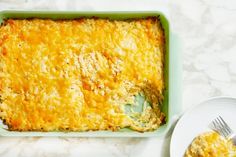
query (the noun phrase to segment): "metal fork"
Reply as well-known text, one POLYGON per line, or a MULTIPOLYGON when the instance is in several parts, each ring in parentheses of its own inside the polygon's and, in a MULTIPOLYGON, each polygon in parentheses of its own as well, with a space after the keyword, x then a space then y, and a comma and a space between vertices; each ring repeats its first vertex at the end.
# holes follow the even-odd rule
POLYGON ((236 134, 234 132, 223 119, 220 115, 219 117, 218 117, 212 121, 211 125, 212 129, 219 133, 219 134, 227 139, 233 140, 232 141, 233 143, 236 147, 236 134))

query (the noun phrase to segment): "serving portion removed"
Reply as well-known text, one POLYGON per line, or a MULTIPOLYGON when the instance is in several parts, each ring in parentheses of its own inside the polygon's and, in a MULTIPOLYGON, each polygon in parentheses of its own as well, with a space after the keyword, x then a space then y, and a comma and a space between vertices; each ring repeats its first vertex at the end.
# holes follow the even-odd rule
POLYGON ((0 28, 0 94, 1 98, 0 109, 0 117, 7 126, 9 130, 22 131, 73 131, 106 130, 116 131, 122 128, 130 128, 134 130, 142 132, 155 130, 165 122, 165 115, 160 109, 163 101, 164 79, 164 63, 165 43, 164 32, 158 18, 154 17, 149 18, 124 20, 114 20, 94 18, 83 18, 71 20, 27 19, 7 19, 0 28))

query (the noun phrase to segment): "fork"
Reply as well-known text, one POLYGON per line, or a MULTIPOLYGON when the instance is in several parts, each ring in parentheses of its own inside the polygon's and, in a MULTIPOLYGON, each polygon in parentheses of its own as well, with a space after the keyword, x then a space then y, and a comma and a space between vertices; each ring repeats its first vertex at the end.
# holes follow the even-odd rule
POLYGON ((236 147, 236 134, 234 132, 228 125, 220 115, 219 117, 218 117, 212 121, 212 129, 219 133, 219 134, 227 139, 233 140, 232 141, 233 143, 236 147))

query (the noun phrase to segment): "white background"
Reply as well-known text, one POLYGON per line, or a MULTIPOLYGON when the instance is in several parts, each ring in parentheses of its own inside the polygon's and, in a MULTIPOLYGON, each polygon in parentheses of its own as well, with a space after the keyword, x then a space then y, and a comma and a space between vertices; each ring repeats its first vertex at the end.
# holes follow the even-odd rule
MULTIPOLYGON (((67 0, 69 1, 61 0, 55 1, 43 0, 0 0, 0 10, 12 9, 51 10, 122 10, 133 11, 162 10, 169 16, 171 23, 172 30, 179 36, 182 42, 183 64, 183 111, 205 99, 215 96, 231 96, 236 97, 236 0, 172 0, 168 1, 152 0, 119 0, 115 1, 109 0, 67 0)), ((170 136, 163 138, 37 138, 12 138, 0 137, 0 157, 12 157, 16 156, 23 157, 55 157, 69 156, 73 157, 78 156, 82 157, 89 156, 116 157, 120 156, 125 157, 169 157, 169 146, 170 136)))

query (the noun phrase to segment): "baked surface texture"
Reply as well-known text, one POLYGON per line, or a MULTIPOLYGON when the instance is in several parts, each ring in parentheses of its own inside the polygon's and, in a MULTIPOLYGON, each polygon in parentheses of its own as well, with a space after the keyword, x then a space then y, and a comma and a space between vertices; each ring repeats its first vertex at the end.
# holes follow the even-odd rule
POLYGON ((1 98, 0 109, 0 117, 7 126, 9 130, 24 131, 73 131, 106 130, 116 131, 127 127, 140 132, 155 130, 164 122, 165 118, 164 114, 160 111, 160 106, 163 100, 164 80, 164 49, 165 45, 164 32, 161 26, 159 19, 150 17, 145 19, 115 20, 92 18, 85 18, 70 20, 28 19, 9 19, 4 22, 0 28, 0 94, 1 98), (137 112, 131 109, 140 103, 135 97, 144 97, 142 113, 137 112), (125 111, 128 104, 131 108, 128 113, 125 111))
POLYGON ((236 148, 230 140, 226 140, 223 136, 222 138, 218 133, 211 131, 213 132, 207 132, 200 135, 195 138, 187 150, 185 154, 185 157, 235 157, 236 155, 236 148))

